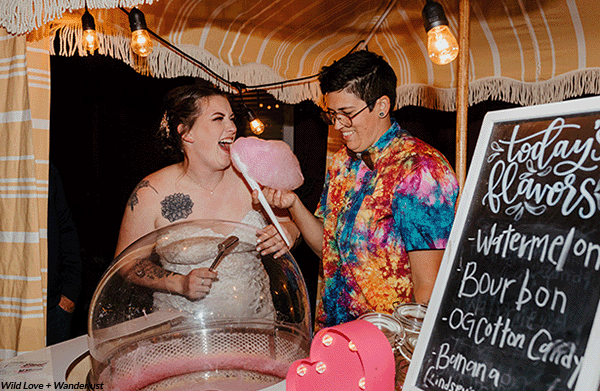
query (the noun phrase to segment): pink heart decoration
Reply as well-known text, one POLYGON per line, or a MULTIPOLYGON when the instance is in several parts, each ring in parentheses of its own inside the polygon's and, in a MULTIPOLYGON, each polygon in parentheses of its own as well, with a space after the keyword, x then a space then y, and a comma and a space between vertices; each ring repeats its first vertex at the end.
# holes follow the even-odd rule
POLYGON ((286 391, 394 391, 395 363, 391 346, 383 332, 370 322, 363 320, 356 320, 344 324, 320 330, 312 340, 309 358, 295 361, 289 368, 286 379, 286 391))

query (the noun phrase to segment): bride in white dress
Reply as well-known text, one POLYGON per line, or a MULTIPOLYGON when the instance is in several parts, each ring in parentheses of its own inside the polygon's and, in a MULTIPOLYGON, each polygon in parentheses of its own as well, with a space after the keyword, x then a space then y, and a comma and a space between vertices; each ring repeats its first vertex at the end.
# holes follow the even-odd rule
MULTIPOLYGON (((177 222, 201 219, 243 222, 259 228, 254 237, 244 237, 244 241, 256 246, 256 252, 227 256, 214 272, 207 269, 213 259, 198 263, 196 255, 217 249, 198 248, 193 251, 185 251, 176 244, 186 235, 190 240, 207 232, 188 232, 176 233, 181 238, 157 240, 156 251, 161 259, 161 266, 144 258, 124 270, 122 274, 135 283, 155 289, 155 306, 174 307, 193 312, 201 308, 209 308, 211 301, 230 297, 231 308, 223 309, 223 316, 244 311, 257 317, 273 317, 268 277, 260 261, 260 255, 272 254, 275 259, 289 250, 273 225, 268 225, 260 209, 253 204, 251 190, 231 164, 229 148, 236 135, 233 112, 226 96, 217 90, 196 85, 175 88, 165 96, 165 112, 161 125, 160 134, 166 151, 170 151, 177 162, 145 177, 132 192, 123 217, 116 250, 117 255, 137 239, 155 230, 177 222), (235 301, 232 293, 235 289, 249 301, 235 301)), ((299 230, 287 215, 282 214, 280 222, 287 236, 295 243, 300 237, 299 230)))
MULTIPOLYGON (((156 248, 156 252, 164 269, 186 276, 194 268, 208 268, 218 255, 218 244, 231 235, 237 237, 239 241, 232 251, 221 260, 217 267, 219 277, 212 282, 211 290, 203 299, 191 301, 185 297, 162 292, 154 292, 154 309, 178 309, 196 317, 205 317, 212 320, 229 319, 275 319, 275 311, 270 291, 269 277, 262 264, 260 254, 247 244, 256 243, 256 237, 253 231, 242 225, 225 234, 195 225, 182 225, 158 237, 156 248)), ((267 225, 260 212, 252 210, 242 219, 242 223, 257 227, 263 227, 267 225)))

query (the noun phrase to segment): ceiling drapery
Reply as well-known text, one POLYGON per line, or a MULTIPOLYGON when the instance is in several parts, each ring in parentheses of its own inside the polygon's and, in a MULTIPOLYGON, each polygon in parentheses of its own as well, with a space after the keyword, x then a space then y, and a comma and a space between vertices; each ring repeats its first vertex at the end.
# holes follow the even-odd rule
MULTIPOLYGON (((455 110, 457 62, 444 66, 435 65, 427 59, 426 40, 421 13, 425 0, 398 0, 382 22, 378 23, 386 8, 388 1, 366 0, 356 2, 333 0, 174 0, 146 1, 88 0, 87 5, 95 19, 101 42, 99 52, 121 59, 142 73, 158 77, 195 76, 214 81, 208 74, 159 43, 147 59, 136 58, 129 49, 129 27, 127 16, 116 7, 140 4, 149 28, 226 79, 250 86, 260 85, 314 75, 322 67, 341 57, 369 35, 374 26, 379 25, 368 43, 368 49, 384 56, 394 68, 398 77, 398 106, 415 105, 445 110, 455 110)), ((600 3, 583 0, 471 0, 469 64, 469 105, 491 99, 526 105, 558 101, 588 93, 600 93, 600 54, 595 26, 600 17, 600 3)), ((83 1, 65 1, 64 14, 41 27, 50 33, 62 27, 62 55, 85 54, 79 42, 83 1)), ((288 103, 319 98, 317 83, 313 82, 265 88, 277 98, 288 103)), ((445 9, 452 32, 458 34, 458 0, 438 0, 445 9)), ((4 16, 1 23, 10 31, 23 31, 23 26, 8 25, 4 16)), ((61 3, 56 0, 32 0, 36 3, 61 3)), ((53 14, 36 20, 46 22, 53 14)), ((27 12, 24 7, 16 12, 27 12)))
POLYGON ((91 7, 105 9, 114 8, 118 6, 128 7, 132 7, 144 4, 152 4, 153 0, 3 0, 0 5, 0 27, 4 27, 9 34, 18 35, 28 33, 43 26, 48 23, 61 17, 65 12, 75 10, 83 9, 86 4, 91 7))

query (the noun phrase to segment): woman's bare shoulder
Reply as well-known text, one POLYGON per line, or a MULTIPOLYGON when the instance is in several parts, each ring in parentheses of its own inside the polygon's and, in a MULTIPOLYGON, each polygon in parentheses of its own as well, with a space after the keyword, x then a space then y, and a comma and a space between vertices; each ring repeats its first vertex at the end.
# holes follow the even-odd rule
POLYGON ((172 188, 181 177, 182 173, 181 169, 178 164, 174 164, 163 168, 148 175, 140 182, 147 186, 154 186, 159 192, 168 191, 172 188))
POLYGON ((180 164, 174 164, 165 167, 148 175, 145 179, 152 180, 162 183, 172 181, 179 178, 184 175, 184 173, 180 164))
POLYGON ((131 208, 141 200, 145 200, 149 201, 155 198, 160 198, 172 190, 175 182, 182 173, 177 165, 171 165, 157 171, 148 175, 139 182, 133 190, 128 203, 131 208))

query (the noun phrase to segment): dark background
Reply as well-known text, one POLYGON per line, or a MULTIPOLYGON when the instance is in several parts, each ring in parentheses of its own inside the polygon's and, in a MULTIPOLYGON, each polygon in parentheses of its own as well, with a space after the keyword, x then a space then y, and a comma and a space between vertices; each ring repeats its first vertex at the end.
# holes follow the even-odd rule
MULTIPOLYGON (((167 91, 177 86, 196 82, 193 78, 156 79, 138 74, 124 62, 105 56, 91 55, 84 57, 51 56, 51 73, 50 158, 60 172, 69 204, 79 233, 84 266, 83 289, 74 318, 73 337, 87 333, 86 319, 92 294, 101 276, 113 258, 121 219, 127 199, 135 186, 142 178, 168 164, 155 143, 155 134, 163 113, 162 100, 167 91)), ((322 187, 325 171, 327 127, 320 119, 318 106, 311 102, 304 102, 290 107, 294 112, 294 151, 300 162, 305 179, 304 185, 296 191, 310 209, 315 210, 322 187)), ((405 107, 393 113, 402 127, 440 150, 454 167, 456 136, 456 113, 436 111, 419 107, 405 107)), ((316 293, 318 259, 303 242, 292 252, 304 275, 313 304, 316 293)), ((490 101, 475 105, 469 109, 469 157, 472 153, 485 112, 516 106, 508 103, 490 101)), ((275 102, 270 95, 264 94, 250 104, 260 117, 269 116, 265 109, 257 106, 258 101, 275 102)), ((277 115, 272 115, 271 121, 277 121, 277 115)), ((246 124, 240 123, 238 128, 242 130, 246 124)))

